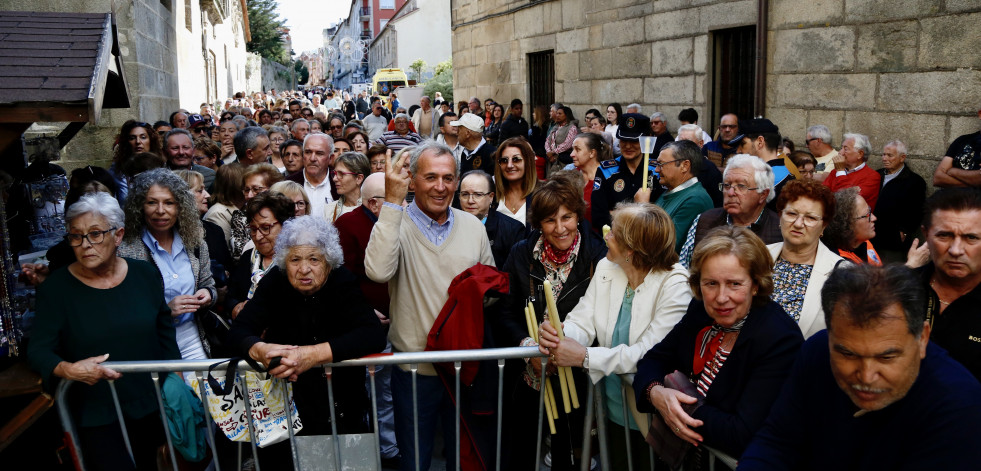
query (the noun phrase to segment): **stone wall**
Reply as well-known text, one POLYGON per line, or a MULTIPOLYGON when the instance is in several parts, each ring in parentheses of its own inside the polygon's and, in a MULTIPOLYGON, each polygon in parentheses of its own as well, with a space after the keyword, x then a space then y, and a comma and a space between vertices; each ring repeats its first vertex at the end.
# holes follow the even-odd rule
MULTIPOLYGON (((981 104, 981 29, 981 3, 969 0, 910 0, 902 3, 879 0, 770 0, 767 63, 766 115, 779 125, 785 135, 802 146, 806 127, 821 123, 830 127, 837 147, 843 131, 869 134, 877 154, 887 140, 898 138, 908 143, 913 168, 927 177, 948 145, 956 136, 979 129, 976 112, 981 104)), ((592 107, 603 109, 609 102, 642 103, 645 115, 657 110, 666 113, 672 133, 678 128, 677 114, 682 108, 696 108, 708 133, 718 124, 709 122, 712 64, 711 35, 714 30, 757 24, 757 0, 614 0, 603 2, 583 0, 453 0, 453 36, 454 94, 460 96, 490 97, 505 102, 515 97, 528 100, 527 53, 554 50, 556 100, 572 107, 577 117, 592 107)))
POLYGON ((257 54, 249 53, 247 57, 245 69, 246 85, 246 93, 250 94, 256 92, 263 91, 267 91, 274 88, 277 90, 286 90, 291 88, 291 82, 292 78, 290 68, 276 62, 265 59, 257 54))

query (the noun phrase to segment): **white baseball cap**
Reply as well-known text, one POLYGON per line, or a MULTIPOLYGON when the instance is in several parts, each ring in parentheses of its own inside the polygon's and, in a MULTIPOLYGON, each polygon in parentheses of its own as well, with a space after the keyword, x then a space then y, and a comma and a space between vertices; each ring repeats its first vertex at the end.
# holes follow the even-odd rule
POLYGON ((466 113, 457 120, 449 122, 451 126, 463 126, 475 132, 481 133, 483 130, 484 119, 472 113, 466 113))

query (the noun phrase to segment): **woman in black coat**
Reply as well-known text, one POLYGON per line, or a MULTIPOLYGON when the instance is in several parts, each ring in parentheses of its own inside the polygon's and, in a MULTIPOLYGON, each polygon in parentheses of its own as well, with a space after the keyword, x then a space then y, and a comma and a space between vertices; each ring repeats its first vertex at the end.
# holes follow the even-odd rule
MULTIPOLYGON (((769 296, 772 291, 772 260, 766 247, 760 239, 745 227, 723 226, 710 232, 694 251, 689 282, 695 297, 682 319, 662 341, 656 345, 639 361, 633 383, 638 411, 657 413, 677 436, 695 445, 704 444, 738 458, 762 424, 788 375, 803 341, 802 335, 794 320, 769 296), (664 377, 676 370, 685 373, 697 391, 694 397, 662 385, 664 377), (697 403, 703 401, 693 410, 686 411, 681 407, 697 403)), ((688 459, 703 460, 708 456, 696 451, 688 459)))
MULTIPOLYGON (((513 248, 504 269, 510 276, 510 292, 503 298, 501 310, 496 317, 495 336, 497 345, 518 346, 536 345, 529 337, 523 309, 530 299, 534 303, 537 323, 541 324, 546 308, 543 283, 547 278, 552 284, 560 320, 576 306, 586 291, 596 264, 606 255, 606 247, 585 225, 585 204, 578 175, 570 172, 555 175, 531 195, 531 224, 534 229, 530 237, 517 243, 513 248)), ((528 419, 538 415, 540 394, 537 388, 541 360, 535 358, 528 362, 517 360, 507 364, 504 392, 505 396, 504 428, 508 431, 502 459, 506 469, 527 469, 535 458, 537 423, 528 419)), ((569 460, 573 450, 581 447, 585 406, 568 415, 562 413, 556 422, 557 434, 551 437, 551 466, 553 470, 578 469, 579 456, 575 457, 575 463, 569 460)), ((574 369, 574 378, 581 402, 585 398, 588 379, 579 369, 574 369)), ((556 392, 559 384, 553 380, 556 392)))
MULTIPOLYGON (((318 364, 337 362, 380 352, 386 347, 385 334, 376 315, 360 291, 356 277, 340 265, 343 258, 336 229, 324 220, 310 216, 302 216, 285 222, 276 242, 275 266, 266 273, 253 295, 236 318, 229 334, 230 343, 267 367, 272 359, 281 357, 280 363, 269 371, 272 376, 294 381, 293 395, 303 428, 299 435, 330 435, 331 425, 327 379, 318 364)), ((369 431, 369 399, 364 380, 365 370, 359 367, 334 368, 332 375, 338 433, 360 433, 369 431)), ((287 441, 263 449, 262 464, 282 468, 291 464, 290 446, 287 441)))

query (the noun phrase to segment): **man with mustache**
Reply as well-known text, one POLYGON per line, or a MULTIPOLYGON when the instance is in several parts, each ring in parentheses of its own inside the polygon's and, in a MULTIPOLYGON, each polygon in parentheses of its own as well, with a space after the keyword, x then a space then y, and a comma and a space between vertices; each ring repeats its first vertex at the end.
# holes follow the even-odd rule
POLYGON ((895 264, 879 267, 866 264, 834 270, 822 289, 822 302, 828 328, 805 341, 795 365, 765 423, 739 460, 739 470, 785 469, 806 470, 848 469, 976 469, 981 456, 976 433, 981 414, 981 386, 971 373, 930 340, 932 328, 926 318, 924 286, 908 268, 895 264))

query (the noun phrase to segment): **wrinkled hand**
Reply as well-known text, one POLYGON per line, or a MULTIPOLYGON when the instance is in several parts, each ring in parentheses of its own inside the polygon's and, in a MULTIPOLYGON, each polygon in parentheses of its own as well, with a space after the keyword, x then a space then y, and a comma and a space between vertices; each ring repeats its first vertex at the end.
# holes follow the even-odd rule
POLYGON ((374 312, 378 318, 382 325, 388 325, 391 323, 391 319, 386 316, 377 310, 374 310, 374 312))
POLYGON ((549 322, 544 322, 540 330, 540 349, 543 353, 550 354, 550 360, 556 367, 570 367, 574 366, 578 367, 582 365, 586 352, 586 348, 571 338, 559 339, 557 330, 549 322))
POLYGON ((929 248, 926 242, 919 244, 919 239, 915 237, 907 254, 907 260, 905 265, 910 268, 918 268, 927 264, 930 260, 930 255, 929 248))
POLYGON ((845 158, 842 155, 838 154, 832 160, 834 166, 836 171, 846 171, 847 167, 845 162, 845 158))
POLYGON ((650 202, 651 194, 651 188, 643 189, 645 188, 639 188, 633 196, 634 202, 641 203, 646 203, 650 202))
POLYGON ((29 264, 23 264, 21 272, 23 278, 29 285, 36 286, 42 283, 50 273, 50 269, 47 264, 37 263, 33 264, 27 263, 29 264))
POLYGON ((222 158, 227 157, 235 152, 233 143, 231 141, 227 142, 223 142, 221 148, 221 154, 222 158))
POLYGON ((409 184, 411 179, 407 172, 403 172, 403 166, 408 162, 409 156, 409 152, 403 152, 394 163, 391 158, 392 154, 391 150, 386 151, 385 184, 385 201, 397 205, 401 205, 405 199, 409 189, 409 184))
POLYGON ((115 380, 122 376, 120 373, 100 364, 110 358, 108 353, 101 356, 91 357, 72 363, 63 362, 62 377, 75 381, 83 382, 89 385, 93 385, 103 379, 115 380))
POLYGON ((328 343, 309 346, 287 346, 277 345, 273 348, 267 349, 265 353, 266 361, 264 364, 268 365, 269 361, 276 357, 282 357, 279 365, 268 372, 274 377, 291 381, 296 381, 299 375, 322 362, 330 361, 330 348, 328 343), (327 357, 322 356, 320 349, 327 348, 327 357))
POLYGON ((655 386, 651 391, 649 400, 658 411, 670 429, 679 437, 697 447, 703 441, 703 437, 691 428, 703 426, 703 421, 692 418, 682 409, 681 404, 694 404, 698 400, 679 391, 661 386, 655 386))
POLYGON ((172 316, 178 316, 187 313, 191 313, 195 312, 202 307, 210 305, 211 299, 210 292, 206 289, 202 289, 191 295, 179 295, 173 298, 168 304, 172 312, 172 316))

